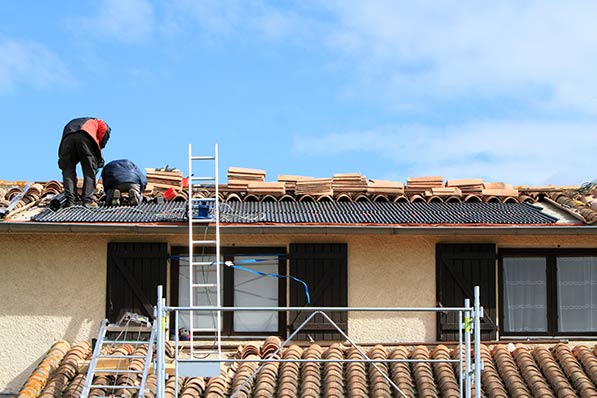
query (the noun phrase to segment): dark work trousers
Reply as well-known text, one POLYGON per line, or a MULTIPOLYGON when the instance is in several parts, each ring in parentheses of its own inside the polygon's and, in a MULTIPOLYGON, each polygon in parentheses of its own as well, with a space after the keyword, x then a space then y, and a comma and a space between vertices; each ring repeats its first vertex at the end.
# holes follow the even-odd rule
POLYGON ((72 206, 75 202, 76 198, 77 186, 76 165, 80 162, 83 173, 83 190, 82 197, 84 203, 94 201, 94 195, 96 187, 96 176, 98 165, 98 150, 97 145, 89 135, 85 131, 81 131, 64 136, 61 144, 58 163, 62 173, 67 206, 72 206))

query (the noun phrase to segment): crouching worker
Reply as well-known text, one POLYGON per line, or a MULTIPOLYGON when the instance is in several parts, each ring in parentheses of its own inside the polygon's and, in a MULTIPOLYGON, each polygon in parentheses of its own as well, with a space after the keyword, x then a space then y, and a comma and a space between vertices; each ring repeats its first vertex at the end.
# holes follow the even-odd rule
POLYGON ((144 173, 132 161, 125 159, 108 162, 104 167, 102 171, 102 179, 106 195, 106 204, 117 206, 121 204, 121 193, 128 192, 129 205, 139 205, 142 201, 142 194, 147 184, 147 179, 144 173))
POLYGON ((59 157, 58 164, 62 172, 66 203, 66 207, 73 206, 76 200, 77 185, 76 166, 80 162, 84 179, 82 197, 84 207, 97 207, 94 197, 96 186, 96 179, 97 169, 102 167, 104 162, 102 155, 102 150, 105 146, 110 136, 111 129, 104 121, 96 118, 85 117, 71 120, 64 128, 58 152, 59 157))

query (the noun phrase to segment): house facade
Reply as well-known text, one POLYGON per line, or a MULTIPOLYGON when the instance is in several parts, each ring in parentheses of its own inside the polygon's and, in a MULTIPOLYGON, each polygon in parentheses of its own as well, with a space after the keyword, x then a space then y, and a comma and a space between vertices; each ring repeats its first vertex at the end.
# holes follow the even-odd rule
MULTIPOLYGON (((479 202, 460 208, 449 203, 420 202, 412 209, 412 202, 370 201, 232 201, 222 210, 221 261, 238 267, 223 266, 221 286, 224 306, 405 307, 461 307, 465 298, 472 298, 473 286, 480 286, 485 316, 482 326, 484 341, 527 339, 591 339, 597 334, 597 229, 549 200, 529 203, 479 202), (257 277, 247 269, 294 278, 257 277), (388 218, 395 213, 398 220, 388 218)), ((80 341, 95 337, 101 319, 117 320, 126 310, 150 316, 156 301, 156 285, 164 285, 168 305, 188 305, 188 226, 184 219, 185 202, 166 204, 145 204, 135 209, 126 207, 118 215, 113 208, 44 210, 24 220, 10 220, 0 223, 2 310, 0 316, 0 359, 5 365, 0 371, 0 391, 11 392, 18 390, 35 365, 55 340, 80 341)), ((457 340, 457 320, 449 314, 337 312, 330 316, 355 341, 362 344, 423 343, 457 340)), ((272 335, 287 337, 306 318, 304 312, 250 314, 237 312, 223 315, 222 330, 224 338, 251 339, 272 335)), ((324 343, 342 338, 331 325, 315 318, 297 335, 298 339, 324 343)), ((196 271, 195 280, 207 283, 215 279, 214 265, 196 271)), ((197 299, 201 303, 214 305, 215 292, 207 290, 197 299)), ((214 253, 207 250, 193 255, 205 261, 215 261, 214 253)), ((213 315, 204 315, 198 322, 207 327, 215 325, 213 315)), ((213 233, 213 227, 205 227, 205 237, 213 233)))

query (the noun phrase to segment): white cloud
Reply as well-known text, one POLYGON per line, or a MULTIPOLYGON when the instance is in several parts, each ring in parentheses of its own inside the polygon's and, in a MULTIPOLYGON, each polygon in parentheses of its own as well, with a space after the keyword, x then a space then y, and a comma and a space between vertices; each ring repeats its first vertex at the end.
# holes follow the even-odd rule
POLYGON ((71 75, 66 64, 62 61, 58 55, 40 43, 30 40, 25 40, 9 38, 0 38, 0 94, 11 90, 18 85, 34 87, 38 89, 48 87, 56 83, 63 83, 71 80, 71 75))
POLYGON ((151 34, 155 26, 155 14, 153 6, 150 0, 104 0, 99 3, 94 14, 80 19, 77 24, 78 28, 95 37, 111 39, 128 43, 138 42, 148 38, 151 34))
POLYGON ((532 105, 545 109, 579 110, 597 115, 597 96, 593 90, 597 83, 597 24, 593 23, 597 11, 597 3, 585 1, 557 2, 553 1, 507 2, 481 2, 456 0, 411 2, 380 1, 341 1, 325 3, 337 17, 338 25, 331 26, 327 40, 330 47, 344 56, 345 65, 354 65, 362 88, 368 87, 377 95, 384 96, 400 108, 418 106, 428 101, 458 101, 464 98, 488 99, 517 97, 532 105))
MULTIPOLYGON (((483 178, 487 181, 501 181, 517 185, 534 184, 544 184, 571 185, 593 180, 597 177, 593 156, 597 151, 597 124, 569 123, 549 123, 537 121, 494 121, 490 120, 446 127, 438 127, 414 125, 391 126, 369 131, 359 131, 318 136, 302 136, 294 138, 294 150, 311 155, 375 155, 387 161, 386 171, 399 170, 402 180, 409 176, 441 175, 445 178, 483 178)), ((397 174, 393 172, 391 179, 397 179, 397 174)), ((385 178, 377 174, 374 178, 385 178)))

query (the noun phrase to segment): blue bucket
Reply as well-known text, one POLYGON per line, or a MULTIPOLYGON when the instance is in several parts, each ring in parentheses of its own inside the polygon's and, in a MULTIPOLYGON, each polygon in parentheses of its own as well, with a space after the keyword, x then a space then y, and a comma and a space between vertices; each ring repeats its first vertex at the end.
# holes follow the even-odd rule
POLYGON ((197 218, 209 218, 209 206, 205 205, 198 205, 197 208, 197 218))

